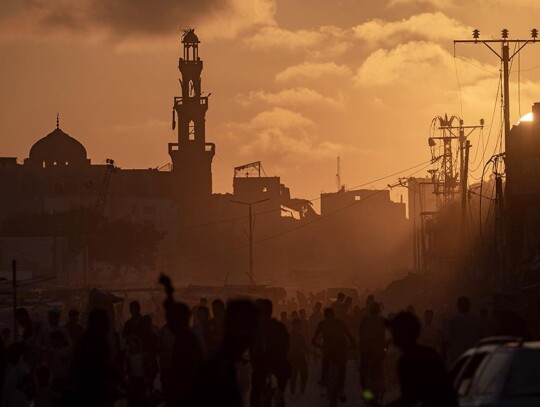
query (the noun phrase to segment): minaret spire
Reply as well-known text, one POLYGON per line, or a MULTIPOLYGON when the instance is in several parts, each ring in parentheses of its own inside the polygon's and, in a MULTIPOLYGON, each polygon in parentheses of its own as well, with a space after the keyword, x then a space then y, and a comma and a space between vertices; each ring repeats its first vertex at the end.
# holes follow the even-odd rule
POLYGON ((59 115, 57 112, 56 119, 56 128, 59 129, 59 115))
POLYGON ((199 40, 193 29, 187 29, 182 37, 183 55, 179 58, 178 65, 181 76, 181 96, 174 97, 173 110, 173 129, 176 125, 178 132, 178 143, 169 143, 169 153, 172 159, 180 218, 180 223, 184 225, 195 221, 199 221, 210 212, 210 205, 212 193, 212 175, 211 168, 212 160, 215 154, 215 144, 206 142, 205 125, 205 115, 208 108, 209 95, 203 96, 201 89, 201 74, 203 67, 203 62, 199 56, 199 40))

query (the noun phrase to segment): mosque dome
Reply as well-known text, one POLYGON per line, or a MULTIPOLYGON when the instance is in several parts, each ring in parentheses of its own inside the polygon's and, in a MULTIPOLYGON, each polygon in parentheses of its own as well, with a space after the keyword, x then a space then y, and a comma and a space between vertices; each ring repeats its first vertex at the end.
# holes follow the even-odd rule
POLYGON ((38 165, 43 167, 56 166, 79 166, 88 164, 87 152, 84 146, 74 138, 70 136, 57 127, 55 130, 39 140, 31 147, 28 161, 32 164, 38 165))
POLYGON ((190 29, 186 31, 182 39, 182 43, 191 43, 193 44, 200 43, 200 42, 196 34, 195 34, 193 29, 190 29))

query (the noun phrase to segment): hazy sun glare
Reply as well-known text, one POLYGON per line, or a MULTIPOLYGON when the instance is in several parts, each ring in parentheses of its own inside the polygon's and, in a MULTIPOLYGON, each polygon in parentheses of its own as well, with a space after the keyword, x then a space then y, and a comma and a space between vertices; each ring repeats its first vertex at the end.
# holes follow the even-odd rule
POLYGON ((533 120, 533 116, 532 112, 530 112, 522 116, 518 122, 518 123, 523 122, 532 122, 533 120))

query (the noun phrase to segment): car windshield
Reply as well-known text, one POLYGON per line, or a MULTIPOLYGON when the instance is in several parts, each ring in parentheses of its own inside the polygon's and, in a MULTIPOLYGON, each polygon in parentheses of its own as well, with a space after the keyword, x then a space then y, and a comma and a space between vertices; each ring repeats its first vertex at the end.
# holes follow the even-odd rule
POLYGON ((516 355, 512 361, 506 387, 506 395, 512 397, 534 395, 540 395, 540 349, 521 349, 516 355))

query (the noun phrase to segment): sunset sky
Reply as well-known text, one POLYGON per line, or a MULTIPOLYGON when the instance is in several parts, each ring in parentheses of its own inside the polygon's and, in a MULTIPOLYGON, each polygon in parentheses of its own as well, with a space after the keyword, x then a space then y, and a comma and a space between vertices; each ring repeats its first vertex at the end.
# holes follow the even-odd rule
MULTIPOLYGON (((31 144, 54 129, 57 111, 61 115, 61 128, 84 144, 94 164, 112 157, 122 168, 148 168, 168 164, 167 143, 176 141, 176 133, 170 128, 173 97, 180 94, 177 65, 182 27, 194 27, 201 41, 200 56, 204 61, 203 92, 212 93, 207 118, 207 140, 218 144, 213 166, 215 192, 232 191, 232 167, 260 159, 268 175, 280 175, 296 197, 312 198, 336 189, 336 156, 341 156, 343 182, 351 187, 429 160, 428 140, 431 118, 445 113, 462 115, 468 125, 485 118, 487 126, 481 139, 479 132, 472 135, 471 169, 478 167, 489 135, 486 159, 493 153, 500 128, 499 105, 493 116, 499 80, 499 60, 482 45, 458 45, 455 59, 452 39, 469 39, 473 28, 480 29, 482 38, 500 38, 500 28, 509 28, 511 38, 530 38, 530 28, 539 28, 540 1, 534 0, 170 0, 0 0, 0 156, 27 157, 31 144)), ((512 122, 516 122, 540 97, 540 44, 529 45, 512 65, 512 122), (518 66, 521 70, 518 98, 518 66)), ((371 184, 375 187, 384 187, 396 177, 371 184)))

